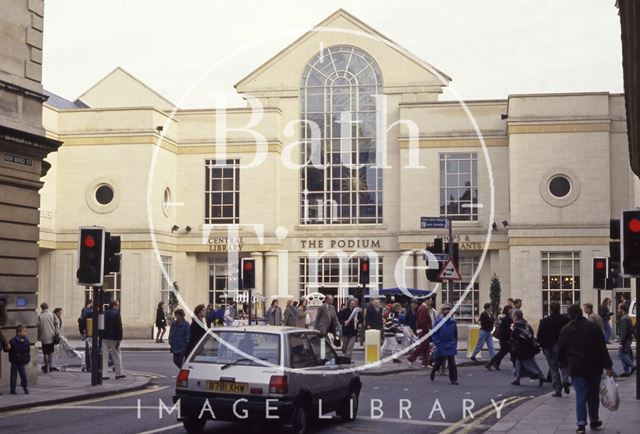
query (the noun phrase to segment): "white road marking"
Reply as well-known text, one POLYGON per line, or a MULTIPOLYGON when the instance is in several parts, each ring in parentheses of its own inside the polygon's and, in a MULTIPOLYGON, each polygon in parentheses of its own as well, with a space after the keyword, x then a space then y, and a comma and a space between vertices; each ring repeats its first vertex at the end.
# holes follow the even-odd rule
POLYGON ((179 423, 177 424, 176 424, 161 428, 158 429, 141 432, 137 433, 140 434, 152 434, 175 429, 184 426, 180 423, 179 423))

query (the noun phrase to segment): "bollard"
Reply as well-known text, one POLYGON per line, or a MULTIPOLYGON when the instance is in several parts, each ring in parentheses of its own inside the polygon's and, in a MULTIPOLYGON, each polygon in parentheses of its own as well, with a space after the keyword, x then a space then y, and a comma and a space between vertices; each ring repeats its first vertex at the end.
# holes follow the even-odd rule
POLYGON ((380 340, 381 334, 380 330, 370 329, 365 331, 365 363, 374 363, 380 361, 380 340))
POLYGON ((478 342, 481 328, 479 325, 469 325, 468 329, 467 348, 467 357, 471 357, 476 346, 478 342))
POLYGON ((88 337, 92 337, 93 335, 93 318, 86 318, 86 336, 88 337))

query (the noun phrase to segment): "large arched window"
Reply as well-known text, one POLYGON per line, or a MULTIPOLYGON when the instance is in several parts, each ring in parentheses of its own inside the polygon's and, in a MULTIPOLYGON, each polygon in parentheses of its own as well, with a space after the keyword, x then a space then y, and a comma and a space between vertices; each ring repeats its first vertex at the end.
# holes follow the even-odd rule
POLYGON ((382 76, 376 61, 365 52, 353 46, 332 46, 321 51, 308 62, 302 76, 301 86, 302 152, 301 187, 301 212, 300 219, 303 224, 343 224, 382 223, 382 169, 376 165, 376 95, 382 95, 382 76))

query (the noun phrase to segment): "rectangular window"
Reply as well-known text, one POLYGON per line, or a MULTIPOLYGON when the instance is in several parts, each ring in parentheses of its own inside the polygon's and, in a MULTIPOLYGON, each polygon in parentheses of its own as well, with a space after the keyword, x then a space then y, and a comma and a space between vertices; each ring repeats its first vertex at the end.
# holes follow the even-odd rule
POLYGON ((228 263, 226 256, 213 256, 209 258, 209 290, 208 303, 218 304, 222 305, 226 304, 227 298, 235 296, 238 289, 238 281, 239 271, 238 267, 228 263))
MULTIPOLYGON (((358 280, 359 276, 358 266, 360 258, 356 257, 342 259, 338 257, 324 257, 318 258, 316 267, 313 258, 302 256, 299 263, 300 269, 300 298, 314 292, 319 292, 326 295, 332 295, 338 298, 339 306, 347 297, 356 296, 356 291, 359 286, 358 280), (343 264, 341 280, 341 264, 343 264)), ((383 257, 378 257, 370 259, 370 283, 368 287, 382 289, 383 277, 383 257)))
POLYGON ((549 313, 549 306, 552 301, 560 302, 562 311, 565 312, 568 306, 575 303, 580 304, 580 252, 573 252, 542 252, 542 314, 546 317, 549 313))
MULTIPOLYGON (((452 304, 457 303, 460 298, 465 292, 471 281, 473 276, 477 269, 480 257, 478 256, 460 256, 458 270, 462 278, 462 281, 448 281, 442 285, 443 297, 443 302, 452 304), (449 290, 453 289, 453 299, 449 301, 449 290)), ((454 314, 457 319, 473 321, 479 316, 479 278, 476 278, 470 291, 464 299, 459 308, 454 314)))
POLYGON ((464 221, 474 221, 478 219, 478 200, 477 177, 477 153, 444 153, 440 155, 440 215, 449 217, 453 220, 464 221))
MULTIPOLYGON (((160 269, 160 301, 163 301, 167 307, 169 306, 170 296, 170 283, 166 280, 164 275, 160 269)), ((161 258, 163 266, 172 282, 172 257, 163 255, 161 258)))
POLYGON ((235 224, 239 223, 239 194, 240 190, 239 181, 239 159, 230 159, 223 162, 216 160, 205 160, 205 224, 235 224))

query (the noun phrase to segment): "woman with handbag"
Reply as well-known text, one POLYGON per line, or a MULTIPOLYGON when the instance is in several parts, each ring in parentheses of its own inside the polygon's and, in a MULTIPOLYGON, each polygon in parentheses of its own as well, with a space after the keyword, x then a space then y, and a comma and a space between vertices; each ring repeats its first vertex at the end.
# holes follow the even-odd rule
POLYGON ((540 346, 535 339, 534 332, 532 328, 523 317, 523 313, 520 309, 513 312, 514 320, 513 329, 511 337, 511 349, 516 358, 516 379, 510 384, 515 385, 520 385, 520 379, 526 375, 532 378, 538 378, 540 387, 544 384, 545 377, 535 360, 535 355, 540 352, 540 346))

